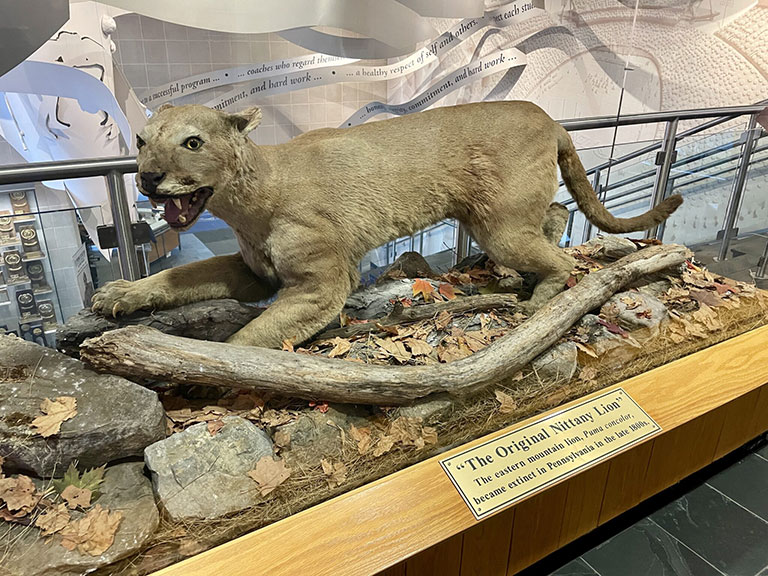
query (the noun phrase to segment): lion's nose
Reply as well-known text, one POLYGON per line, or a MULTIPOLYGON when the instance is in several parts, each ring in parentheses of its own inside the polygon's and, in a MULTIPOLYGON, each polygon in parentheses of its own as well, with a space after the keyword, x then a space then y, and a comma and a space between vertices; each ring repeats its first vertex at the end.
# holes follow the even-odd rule
POLYGON ((140 177, 142 188, 148 193, 154 193, 160 183, 165 177, 165 173, 151 172, 141 172, 140 177))

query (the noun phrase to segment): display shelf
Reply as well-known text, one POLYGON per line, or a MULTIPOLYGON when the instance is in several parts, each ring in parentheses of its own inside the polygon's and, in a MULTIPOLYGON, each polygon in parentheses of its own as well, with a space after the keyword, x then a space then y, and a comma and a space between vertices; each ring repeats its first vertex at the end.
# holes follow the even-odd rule
POLYGON ((47 257, 44 253, 40 253, 33 256, 23 255, 22 258, 22 262, 28 262, 45 260, 47 257))
POLYGON ((768 327, 762 327, 609 387, 419 463, 155 573, 155 576, 202 576, 217 573, 239 576, 250 575, 257 562, 261 572, 276 576, 302 574, 346 576, 389 574, 462 576, 472 574, 506 574, 510 576, 768 430, 768 327), (537 419, 620 386, 662 427, 661 433, 553 485, 478 523, 440 467, 439 460, 527 425, 537 419))
POLYGON ((12 216, 14 224, 35 223, 37 222, 37 218, 35 216, 25 217, 18 217, 12 216))

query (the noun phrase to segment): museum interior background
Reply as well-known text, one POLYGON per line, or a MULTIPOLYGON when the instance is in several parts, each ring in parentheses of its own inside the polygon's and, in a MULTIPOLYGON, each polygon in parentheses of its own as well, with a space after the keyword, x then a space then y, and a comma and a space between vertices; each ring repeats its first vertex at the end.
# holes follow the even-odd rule
MULTIPOLYGON (((315 35, 264 22, 256 33, 225 15, 214 22, 182 1, 70 1, 68 21, 7 74, 0 74, 0 165, 136 154, 135 135, 162 102, 206 104, 232 113, 259 104, 264 120, 251 137, 259 145, 278 145, 310 130, 390 118, 381 105, 423 108, 493 100, 530 100, 558 120, 754 105, 768 99, 768 0, 486 0, 484 10, 500 17, 478 26, 471 15, 440 13, 408 19, 400 38, 419 32, 420 41, 389 54, 364 34, 332 26, 317 26, 315 35), (338 37, 369 42, 349 45, 371 47, 370 58, 324 58, 320 48, 338 37), (370 70, 338 79, 357 65, 370 70)), ((55 327, 86 306, 94 289, 122 276, 113 242, 100 242, 97 229, 113 225, 108 192, 103 177, 0 186, 0 330, 54 347, 55 327)), ((765 114, 752 121, 746 114, 697 132, 704 119, 680 121, 676 133, 696 132, 677 141, 666 194, 681 193, 686 201, 663 227, 663 241, 687 244, 710 270, 767 288, 768 230, 768 120, 765 114), (753 143, 743 187, 736 186, 747 141, 753 143), (723 238, 728 212, 735 214, 733 237, 723 238)), ((623 574, 629 563, 667 574, 656 563, 663 554, 648 549, 656 541, 675 549, 703 574, 731 574, 716 567, 722 549, 690 535, 710 521, 714 540, 740 539, 749 550, 759 549, 768 535, 768 512, 762 499, 768 476, 768 450, 763 446, 717 476, 700 476, 703 485, 642 517, 627 530, 559 570, 556 574, 598 574, 623 574), (733 526, 748 526, 747 537, 733 526)), ((640 214, 650 207, 659 163, 658 149, 632 154, 664 139, 669 123, 652 122, 571 132, 585 167, 610 211, 621 218, 640 214)), ((207 214, 185 233, 174 233, 137 189, 130 174, 124 177, 132 220, 149 224, 149 239, 137 246, 143 275, 239 249, 227 224, 207 214)), ((371 282, 399 255, 413 249, 423 254, 435 270, 444 270, 474 248, 452 221, 443 221, 411 237, 398 239, 369 253, 360 264, 363 282, 371 282)), ((576 245, 597 234, 570 202, 571 217, 561 245, 576 245)), ((54 20, 67 1, 25 0, 25 12, 54 20)), ((375 22, 394 38, 396 31, 384 15, 375 22)), ((387 14, 396 0, 378 0, 378 9, 387 14)), ((561 185, 555 200, 568 203, 571 198, 561 185)), ((483 2, 436 3, 460 8, 483 2)), ((766 574, 757 564, 742 573, 766 574)))
MULTIPOLYGON (((525 64, 481 75, 434 99, 433 107, 485 100, 522 99, 537 103, 556 119, 563 119, 752 104, 764 99, 768 85, 768 4, 746 0, 705 2, 588 0, 548 1, 503 25, 479 27, 427 65, 417 65, 405 73, 304 88, 300 84, 283 93, 239 99, 227 97, 262 80, 205 89, 174 99, 174 103, 215 103, 232 112, 257 103, 263 110, 263 124, 251 135, 258 144, 279 144, 311 129, 339 126, 360 109, 374 102, 397 104, 416 100, 441 81, 471 63, 516 46, 526 57, 525 64)), ((69 21, 23 64, 35 61, 59 64, 59 76, 50 76, 47 88, 24 86, 19 74, 2 84, 0 163, 108 156, 135 152, 132 136, 129 151, 118 137, 120 124, 107 112, 87 112, 61 89, 63 84, 76 87, 86 73, 100 80, 108 90, 90 98, 115 98, 134 133, 141 129, 147 110, 141 103, 171 86, 208 74, 306 56, 315 53, 288 40, 279 32, 253 34, 210 31, 180 4, 169 3, 153 17, 124 11, 121 3, 72 2, 69 21), (158 19, 174 11, 185 26, 158 19)), ((102 178, 6 187, 0 198, 0 213, 27 210, 11 205, 11 191, 25 192, 30 222, 16 217, 14 235, 25 225, 38 231, 43 278, 35 277, 35 300, 53 304, 55 317, 46 316, 46 328, 75 314, 94 286, 120 276, 115 257, 97 247, 95 227, 112 222, 102 178)), ((678 142, 678 168, 673 166, 671 190, 684 194, 686 202, 667 224, 663 240, 695 246, 703 259, 715 255, 747 121, 744 116, 678 142)), ((144 246, 142 260, 151 272, 193 260, 238 250, 234 238, 224 223, 207 215, 178 239, 125 177, 140 218, 151 222, 155 241, 144 246)), ((744 280, 758 267, 768 222, 767 165, 763 141, 758 140, 738 216, 738 239, 733 241, 729 261, 719 263, 722 272, 744 280)), ((655 151, 603 171, 601 185, 608 186, 608 205, 621 217, 644 211, 648 205, 655 171, 655 151)), ((663 137, 664 123, 574 132, 573 136, 587 169, 622 155, 663 137)), ((403 251, 416 248, 438 267, 452 263, 458 234, 454 222, 445 222, 413 237, 404 238, 369 254, 360 265, 368 280, 403 251)), ((0 290, 0 326, 19 330, 14 288, 0 290)), ((579 243, 589 232, 576 212, 564 242, 579 243)), ((460 18, 423 18, 437 35, 456 28, 460 18)), ((408 61, 407 57, 359 61, 372 66, 408 61)), ((702 122, 681 121, 678 132, 702 122)), ((488 11, 506 5, 502 2, 487 2, 488 11)), ((16 247, 17 238, 6 238, 8 249, 16 247)), ((326 27, 325 32, 356 35, 326 27)), ((22 252, 25 267, 33 262, 22 252)), ((163 100, 149 101, 150 110, 163 100)), ((569 198, 562 189, 557 200, 569 198)), ((391 116, 381 113, 370 121, 391 116)))

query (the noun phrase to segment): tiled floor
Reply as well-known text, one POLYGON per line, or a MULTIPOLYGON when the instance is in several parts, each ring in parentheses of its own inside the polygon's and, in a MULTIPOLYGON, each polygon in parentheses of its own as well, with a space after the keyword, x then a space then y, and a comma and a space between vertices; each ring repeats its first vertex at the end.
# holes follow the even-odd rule
POLYGON ((768 447, 764 437, 755 447, 742 449, 688 479, 524 571, 521 576, 664 576, 768 576, 768 447))

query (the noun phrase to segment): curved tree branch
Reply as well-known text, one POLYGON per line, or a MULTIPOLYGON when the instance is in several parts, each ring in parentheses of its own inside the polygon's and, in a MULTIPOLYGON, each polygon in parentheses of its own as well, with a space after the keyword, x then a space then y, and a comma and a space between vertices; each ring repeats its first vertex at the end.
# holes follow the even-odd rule
POLYGON ((660 245, 642 249, 586 276, 579 284, 557 296, 528 320, 485 349, 466 358, 446 364, 406 367, 369 365, 267 349, 199 341, 167 335, 144 326, 134 326, 108 332, 85 342, 81 348, 81 359, 98 370, 128 377, 157 380, 180 384, 222 386, 269 391, 290 397, 351 403, 399 405, 440 391, 457 396, 471 395, 492 383, 497 383, 512 375, 555 343, 584 314, 602 305, 616 292, 642 276, 683 263, 690 253, 684 246, 660 245))

